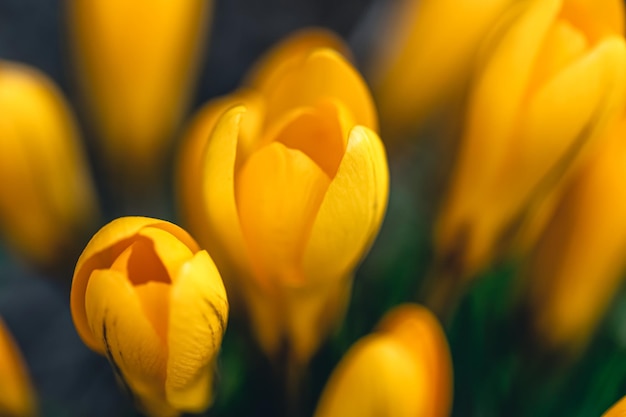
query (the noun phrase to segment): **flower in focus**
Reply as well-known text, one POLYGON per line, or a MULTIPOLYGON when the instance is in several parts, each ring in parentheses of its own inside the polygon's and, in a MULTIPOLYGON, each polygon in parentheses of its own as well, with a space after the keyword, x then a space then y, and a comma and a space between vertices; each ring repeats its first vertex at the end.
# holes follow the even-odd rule
POLYGON ((601 416, 603 417, 625 417, 626 415, 626 397, 623 397, 608 410, 601 416))
POLYGON ((166 0, 68 0, 70 40, 82 95, 100 135, 109 166, 123 178, 144 180, 159 173, 174 135, 189 102, 212 8, 212 1, 203 0, 170 1, 166 0))
POLYGON ((17 347, 3 321, 0 318, 0 387, 0 415, 10 417, 33 417, 37 415, 37 406, 33 388, 22 359, 17 347))
POLYGON ((213 369, 228 317, 228 303, 221 278, 212 260, 185 231, 173 224, 161 220, 139 217, 125 217, 111 222, 94 235, 77 262, 71 290, 71 310, 75 326, 84 343, 94 351, 107 356, 120 380, 132 393, 142 411, 150 416, 175 416, 183 412, 199 412, 207 409, 212 400, 213 369))
POLYGON ((510 0, 442 0, 406 0, 399 2, 388 20, 389 26, 378 47, 381 51, 374 56, 372 79, 373 88, 380 114, 384 133, 396 136, 408 133, 455 94, 462 91, 470 76, 472 67, 480 42, 486 35, 506 7, 514 1, 510 0))
POLYGON ((376 332, 361 339, 348 351, 332 374, 319 401, 315 417, 365 416, 392 417, 416 416, 431 417, 447 417, 450 413, 452 398, 452 364, 446 338, 436 318, 427 310, 420 306, 408 304, 394 308, 383 319, 376 332))
POLYGON ((340 41, 324 31, 300 32, 272 51, 256 67, 245 88, 231 95, 208 104, 202 111, 185 141, 179 162, 182 205, 189 218, 192 231, 214 256, 231 292, 240 294, 248 308, 254 329, 264 351, 273 357, 286 343, 295 361, 305 364, 342 315, 350 293, 353 270, 371 245, 381 223, 386 208, 388 191, 388 170, 384 148, 376 133, 377 121, 371 97, 361 77, 334 47, 340 41))
POLYGON ((435 241, 439 258, 455 263, 463 276, 471 276, 486 265, 516 231, 519 225, 533 215, 532 209, 583 160, 598 143, 609 123, 622 112, 626 94, 626 47, 623 37, 623 4, 617 0, 608 0, 597 3, 571 0, 535 0, 517 3, 511 7, 497 32, 485 43, 473 82, 464 134, 449 192, 438 220, 435 241))
POLYGON ((65 254, 69 253, 96 220, 98 213, 96 198, 89 174, 74 117, 61 93, 49 78, 35 69, 16 63, 0 61, 0 183, 0 227, 9 243, 24 257, 40 266, 51 267, 66 259, 65 254))
POLYGON ((623 280, 624 256, 626 249, 626 140, 626 119, 611 129, 607 144, 581 169, 568 185, 533 253, 526 274, 529 287, 529 301, 536 331, 550 348, 563 349, 576 353, 584 347, 621 286, 623 280))

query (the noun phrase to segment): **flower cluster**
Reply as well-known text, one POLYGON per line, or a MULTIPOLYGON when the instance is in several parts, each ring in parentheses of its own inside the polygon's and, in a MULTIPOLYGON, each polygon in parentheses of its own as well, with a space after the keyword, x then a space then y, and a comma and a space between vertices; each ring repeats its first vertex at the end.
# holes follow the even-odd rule
MULTIPOLYGON (((620 0, 406 0, 389 5, 368 45, 364 75, 345 38, 325 28, 300 29, 264 51, 235 90, 209 100, 192 115, 189 111, 205 52, 214 4, 204 0, 66 0, 69 62, 76 80, 77 99, 72 101, 42 72, 23 63, 0 61, 0 233, 12 256, 43 275, 56 277, 55 288, 69 297, 67 308, 80 341, 99 356, 137 411, 147 417, 175 417, 187 413, 247 414, 312 415, 316 417, 485 415, 501 413, 540 390, 544 378, 554 397, 567 397, 568 381, 604 330, 603 320, 620 295, 626 260, 626 52, 624 3, 620 0), (418 235, 428 245, 403 247, 402 235, 418 235), (435 162, 436 170, 415 163, 413 151, 435 162), (424 193, 424 183, 442 185, 439 193, 424 193), (422 143, 440 144, 435 151, 422 143), (410 212, 410 222, 397 213, 410 212)), ((46 414, 51 399, 39 393, 36 368, 29 378, 28 340, 9 335, 21 322, 0 320, 0 415, 24 417, 46 414)), ((587 408, 609 416, 622 415, 626 371, 608 383, 616 390, 587 408)), ((623 359, 624 330, 605 335, 618 359, 623 359)), ((538 403, 519 412, 544 416, 538 403)), ((617 328, 623 329, 626 314, 612 314, 617 328)))

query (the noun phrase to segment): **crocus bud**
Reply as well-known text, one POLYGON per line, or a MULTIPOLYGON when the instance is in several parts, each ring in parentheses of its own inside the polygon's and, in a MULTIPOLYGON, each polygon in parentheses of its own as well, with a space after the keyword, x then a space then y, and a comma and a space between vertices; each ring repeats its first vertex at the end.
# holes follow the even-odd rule
POLYGON ((623 397, 617 402, 608 410, 603 414, 602 413, 602 417, 625 417, 626 415, 626 397, 623 397))
POLYGON ((240 294, 247 305, 255 332, 263 349, 273 357, 285 343, 296 361, 305 363, 341 317, 349 296, 353 270, 370 246, 381 224, 387 201, 388 171, 384 148, 375 131, 377 122, 372 100, 362 79, 341 54, 326 46, 327 37, 302 32, 281 45, 256 66, 247 88, 210 104, 200 113, 206 134, 189 134, 179 162, 182 203, 193 216, 192 232, 213 255, 229 286, 240 294))
POLYGON ((34 69, 20 64, 0 60, 0 227, 7 240, 24 257, 40 266, 54 266, 65 259, 77 243, 90 228, 97 216, 96 198, 74 118, 60 91, 45 75, 34 69))
POLYGON ((535 330, 549 348, 569 350, 574 354, 584 347, 618 291, 623 281, 624 255, 626 251, 626 130, 626 119, 611 130, 606 146, 585 165, 570 182, 556 210, 532 255, 526 272, 529 289, 529 304, 535 330))
POLYGON ((485 37, 503 11, 514 0, 404 0, 396 3, 383 28, 383 36, 377 37, 378 44, 371 59, 372 83, 381 118, 384 133, 395 135, 407 134, 454 95, 462 92, 469 79, 480 42, 485 37))
POLYGON ((188 0, 180 1, 158 0, 68 0, 70 39, 82 94, 100 137, 107 161, 112 171, 123 176, 125 182, 131 179, 145 180, 157 173, 161 168, 174 135, 187 107, 195 81, 201 52, 205 41, 212 4, 212 0, 188 0))
POLYGON ((121 383, 130 390, 140 409, 149 416, 176 416, 183 412, 199 412, 207 409, 212 400, 213 371, 228 317, 228 303, 221 278, 210 256, 180 227, 164 221, 141 217, 127 217, 115 220, 104 227, 92 238, 77 262, 71 290, 71 310, 75 326, 84 343, 93 350, 107 357, 121 383))
POLYGON ((452 365, 446 338, 436 318, 427 310, 420 306, 407 304, 395 308, 384 317, 377 331, 359 340, 347 353, 333 372, 323 392, 314 417, 370 416, 385 417, 445 417, 450 415, 452 396, 452 365))
POLYGON ((547 194, 556 185, 595 148, 609 123, 623 110, 626 93, 626 45, 622 35, 622 2, 618 0, 603 0, 596 11, 596 2, 564 0, 533 0, 518 3, 509 11, 496 32, 483 46, 483 54, 473 82, 464 132, 448 196, 442 207, 435 235, 436 248, 440 258, 454 261, 465 276, 472 275, 491 261, 496 249, 503 250, 516 229, 547 194), (618 10, 616 18, 606 10, 618 10))
POLYGON ((33 387, 26 371, 24 363, 17 347, 3 321, 0 318, 0 388, 0 415, 10 417, 33 417, 37 415, 37 407, 33 387))

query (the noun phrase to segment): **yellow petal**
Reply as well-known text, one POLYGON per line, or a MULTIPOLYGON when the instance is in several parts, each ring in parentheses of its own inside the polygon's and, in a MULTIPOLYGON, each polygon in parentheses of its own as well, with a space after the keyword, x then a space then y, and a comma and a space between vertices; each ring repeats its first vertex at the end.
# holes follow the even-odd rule
POLYGON ((243 90, 221 98, 210 101, 195 115, 189 127, 183 136, 181 148, 178 155, 176 171, 177 195, 178 204, 184 220, 190 231, 198 236, 198 239, 203 240, 204 212, 203 200, 199 197, 202 189, 204 153, 215 126, 226 111, 238 105, 244 105, 255 110, 247 113, 248 118, 243 118, 238 145, 238 154, 243 155, 248 155, 253 144, 261 120, 255 120, 255 116, 263 116, 261 98, 253 92, 243 90))
POLYGON ((225 290, 218 271, 206 251, 199 251, 191 261, 183 265, 173 285, 171 295, 168 343, 169 347, 169 356, 165 389, 168 402, 178 409, 188 412, 200 412, 206 409, 212 401, 212 391, 213 369, 228 319, 228 303, 225 290))
POLYGON ((473 0, 409 0, 400 2, 388 20, 387 35, 381 39, 372 63, 372 79, 382 122, 387 132, 402 133, 422 122, 432 111, 444 103, 451 95, 462 87, 471 74, 473 62, 480 43, 507 6, 513 2, 509 0, 483 0, 478 3, 473 0))
POLYGON ((141 0, 135 2, 99 0, 95 1, 72 1, 68 3, 68 19, 74 56, 83 96, 102 139, 108 156, 114 157, 117 164, 145 175, 161 163, 169 142, 183 115, 190 97, 212 7, 212 1, 194 0, 180 2, 141 0))
POLYGON ((387 204, 389 180, 385 150, 378 136, 373 131, 357 125, 351 132, 344 157, 336 175, 329 187, 315 219, 304 255, 303 263, 306 276, 312 282, 323 280, 332 280, 344 278, 350 273, 369 248, 380 227, 387 204))
POLYGON ((206 147, 202 167, 202 189, 199 197, 203 203, 204 213, 203 232, 201 236, 203 246, 211 253, 225 279, 232 279, 237 276, 245 276, 249 267, 249 258, 240 225, 235 198, 235 187, 234 183, 238 141, 246 110, 242 105, 231 109, 224 113, 217 124, 206 147), (233 273, 232 269, 238 270, 233 273))
POLYGON ((78 260, 75 268, 70 298, 72 316, 76 329, 84 343, 92 349, 100 352, 99 343, 92 335, 87 322, 85 307, 85 295, 90 275, 93 270, 109 268, 121 253, 132 243, 131 239, 143 228, 148 226, 155 227, 168 231, 174 235, 195 253, 199 250, 197 244, 184 230, 177 226, 165 221, 143 217, 123 217, 112 221, 95 234, 85 248, 78 260))
POLYGON ((323 392, 314 415, 315 417, 376 416, 413 417, 420 414, 420 405, 428 402, 428 376, 424 368, 416 365, 410 352, 392 338, 384 335, 371 335, 362 339, 351 348, 334 371, 323 392))
POLYGON ((244 84, 252 87, 263 92, 267 92, 271 89, 275 82, 281 78, 285 73, 305 59, 312 49, 327 48, 334 49, 348 58, 350 54, 347 45, 337 36, 333 33, 325 29, 319 28, 307 28, 290 35, 283 41, 274 47, 256 63, 248 75, 244 84))
POLYGON ((603 417, 625 417, 626 415, 626 397, 623 397, 601 416, 603 417))
POLYGON ((377 131, 378 125, 376 113, 372 98, 364 81, 356 70, 337 52, 331 49, 315 49, 302 62, 287 71, 269 87, 266 93, 267 101, 267 125, 271 124, 289 110, 301 106, 313 106, 320 100, 327 98, 333 98, 343 103, 351 112, 356 123, 377 131))
POLYGON ((431 382, 429 386, 431 391, 430 400, 423 405, 424 415, 433 416, 449 416, 452 402, 453 373, 451 356, 445 335, 438 320, 429 310, 414 304, 405 304, 396 307, 388 313, 377 327, 380 331, 384 332, 396 338, 404 344, 414 356, 414 361, 424 361, 431 382))
POLYGON ((2 116, 0 123, 0 152, 2 159, 0 166, 0 178, 9 179, 0 182, 0 223, 9 241, 31 260, 45 266, 50 266, 72 246, 77 233, 82 233, 98 216, 97 203, 73 114, 61 92, 48 77, 36 70, 26 66, 0 60, 0 112, 2 116))
POLYGON ((573 179, 537 247, 529 267, 530 300, 534 307, 536 328, 551 347, 562 348, 575 352, 585 345, 593 329, 604 314, 622 282, 623 253, 626 249, 626 220, 623 215, 626 210, 626 193, 623 185, 626 174, 626 148, 623 141, 626 125, 623 121, 618 128, 611 133, 610 141, 573 179))
MULTIPOLYGON (((147 226, 139 231, 138 236, 147 238, 151 243, 151 247, 155 256, 155 261, 162 265, 167 272, 168 278, 173 282, 177 277, 180 269, 185 262, 192 258, 194 252, 180 240, 175 236, 170 233, 159 228, 147 226)), ((148 267, 147 262, 143 262, 142 266, 148 267)))
POLYGON ((307 156, 298 150, 289 149, 279 142, 275 142, 252 154, 241 170, 237 179, 237 203, 241 225, 256 272, 255 277, 263 282, 302 283, 304 278, 301 266, 303 253, 312 224, 330 181, 327 175, 307 156))
POLYGON ((85 297, 88 324, 94 340, 98 342, 97 351, 107 356, 116 373, 132 392, 137 400, 140 407, 148 411, 150 416, 170 416, 176 414, 165 401, 164 388, 167 357, 167 349, 153 328, 145 314, 134 288, 120 272, 109 270, 97 270, 92 273, 87 286, 85 297))
POLYGON ((582 28, 594 42, 605 36, 624 34, 624 5, 622 1, 618 0, 564 0, 561 14, 564 18, 571 21, 578 27, 582 28))
POLYGON ((37 406, 33 388, 25 367, 25 364, 20 354, 17 346, 11 336, 3 321, 0 318, 0 384, 2 388, 0 391, 0 414, 3 415, 19 417, 33 417, 37 415, 37 406))

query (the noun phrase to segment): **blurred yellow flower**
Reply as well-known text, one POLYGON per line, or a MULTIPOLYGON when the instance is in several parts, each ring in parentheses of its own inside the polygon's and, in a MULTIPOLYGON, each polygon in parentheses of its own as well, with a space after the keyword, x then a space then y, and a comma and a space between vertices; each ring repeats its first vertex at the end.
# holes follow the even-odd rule
POLYGON ((340 43, 331 35, 316 31, 296 34, 272 51, 255 68, 245 89, 206 105, 186 139, 178 164, 182 205, 189 218, 192 231, 214 256, 230 290, 240 293, 248 307, 253 326, 262 347, 270 355, 275 355, 286 344, 295 361, 305 363, 338 321, 347 303, 354 269, 369 247, 378 231, 386 208, 388 191, 388 170, 384 148, 376 133, 377 123, 373 103, 363 80, 342 55, 332 48, 340 43))
POLYGON ((228 303, 221 278, 212 260, 185 231, 173 224, 159 220, 141 217, 128 217, 115 220, 104 227, 92 238, 77 263, 72 284, 71 299, 71 311, 77 331, 87 346, 108 358, 121 382, 131 391, 140 409, 149 416, 176 416, 183 412, 199 412, 207 409, 212 400, 213 371, 228 317, 228 303))
POLYGON ((109 167, 126 181, 135 179, 144 180, 159 174, 173 138, 190 100, 197 73, 200 55, 203 51, 213 2, 209 0, 172 1, 168 0, 68 0, 70 39, 80 87, 96 128, 100 134, 109 167))
POLYGON ((445 417, 450 414, 452 399, 452 365, 446 338, 436 318, 427 310, 417 305, 408 304, 394 308, 383 319, 377 331, 359 340, 346 354, 332 374, 319 401, 315 417, 371 416, 382 417, 445 417))
POLYGON ((22 358, 17 347, 3 321, 0 318, 0 387, 0 415, 8 417, 33 417, 38 414, 36 401, 33 388, 29 378, 22 358))
POLYGON ((569 184, 533 253, 526 272, 529 289, 529 300, 535 329, 549 348, 564 349, 577 353, 584 347, 621 286, 623 279, 624 257, 626 246, 626 119, 611 129, 606 146, 585 165, 569 184))
POLYGON ((482 48, 482 54, 473 80, 465 128, 449 192, 439 216, 435 239, 436 248, 439 258, 453 262, 462 275, 470 276, 486 265, 493 257, 495 252, 506 250, 507 241, 526 217, 533 215, 531 206, 536 206, 597 144, 608 124, 622 112, 626 95, 626 45, 622 36, 623 4, 618 0, 609 0, 598 2, 567 0, 531 0, 517 3, 508 10, 505 18, 482 48))
POLYGON ((626 417, 626 397, 623 397, 617 402, 608 410, 603 414, 602 413, 602 417, 626 417))
POLYGON ((42 266, 53 266, 66 259, 66 253, 73 253, 72 249, 96 221, 98 214, 97 203, 73 114, 57 87, 45 75, 34 69, 20 64, 0 60, 0 185, 0 227, 9 243, 30 261, 42 266))
POLYGON ((389 17, 382 36, 378 38, 377 52, 372 56, 371 75, 374 93, 379 110, 384 134, 395 136, 409 133, 456 94, 461 94, 469 79, 480 42, 492 28, 497 19, 514 0, 404 0, 396 3, 395 8, 389 17))

